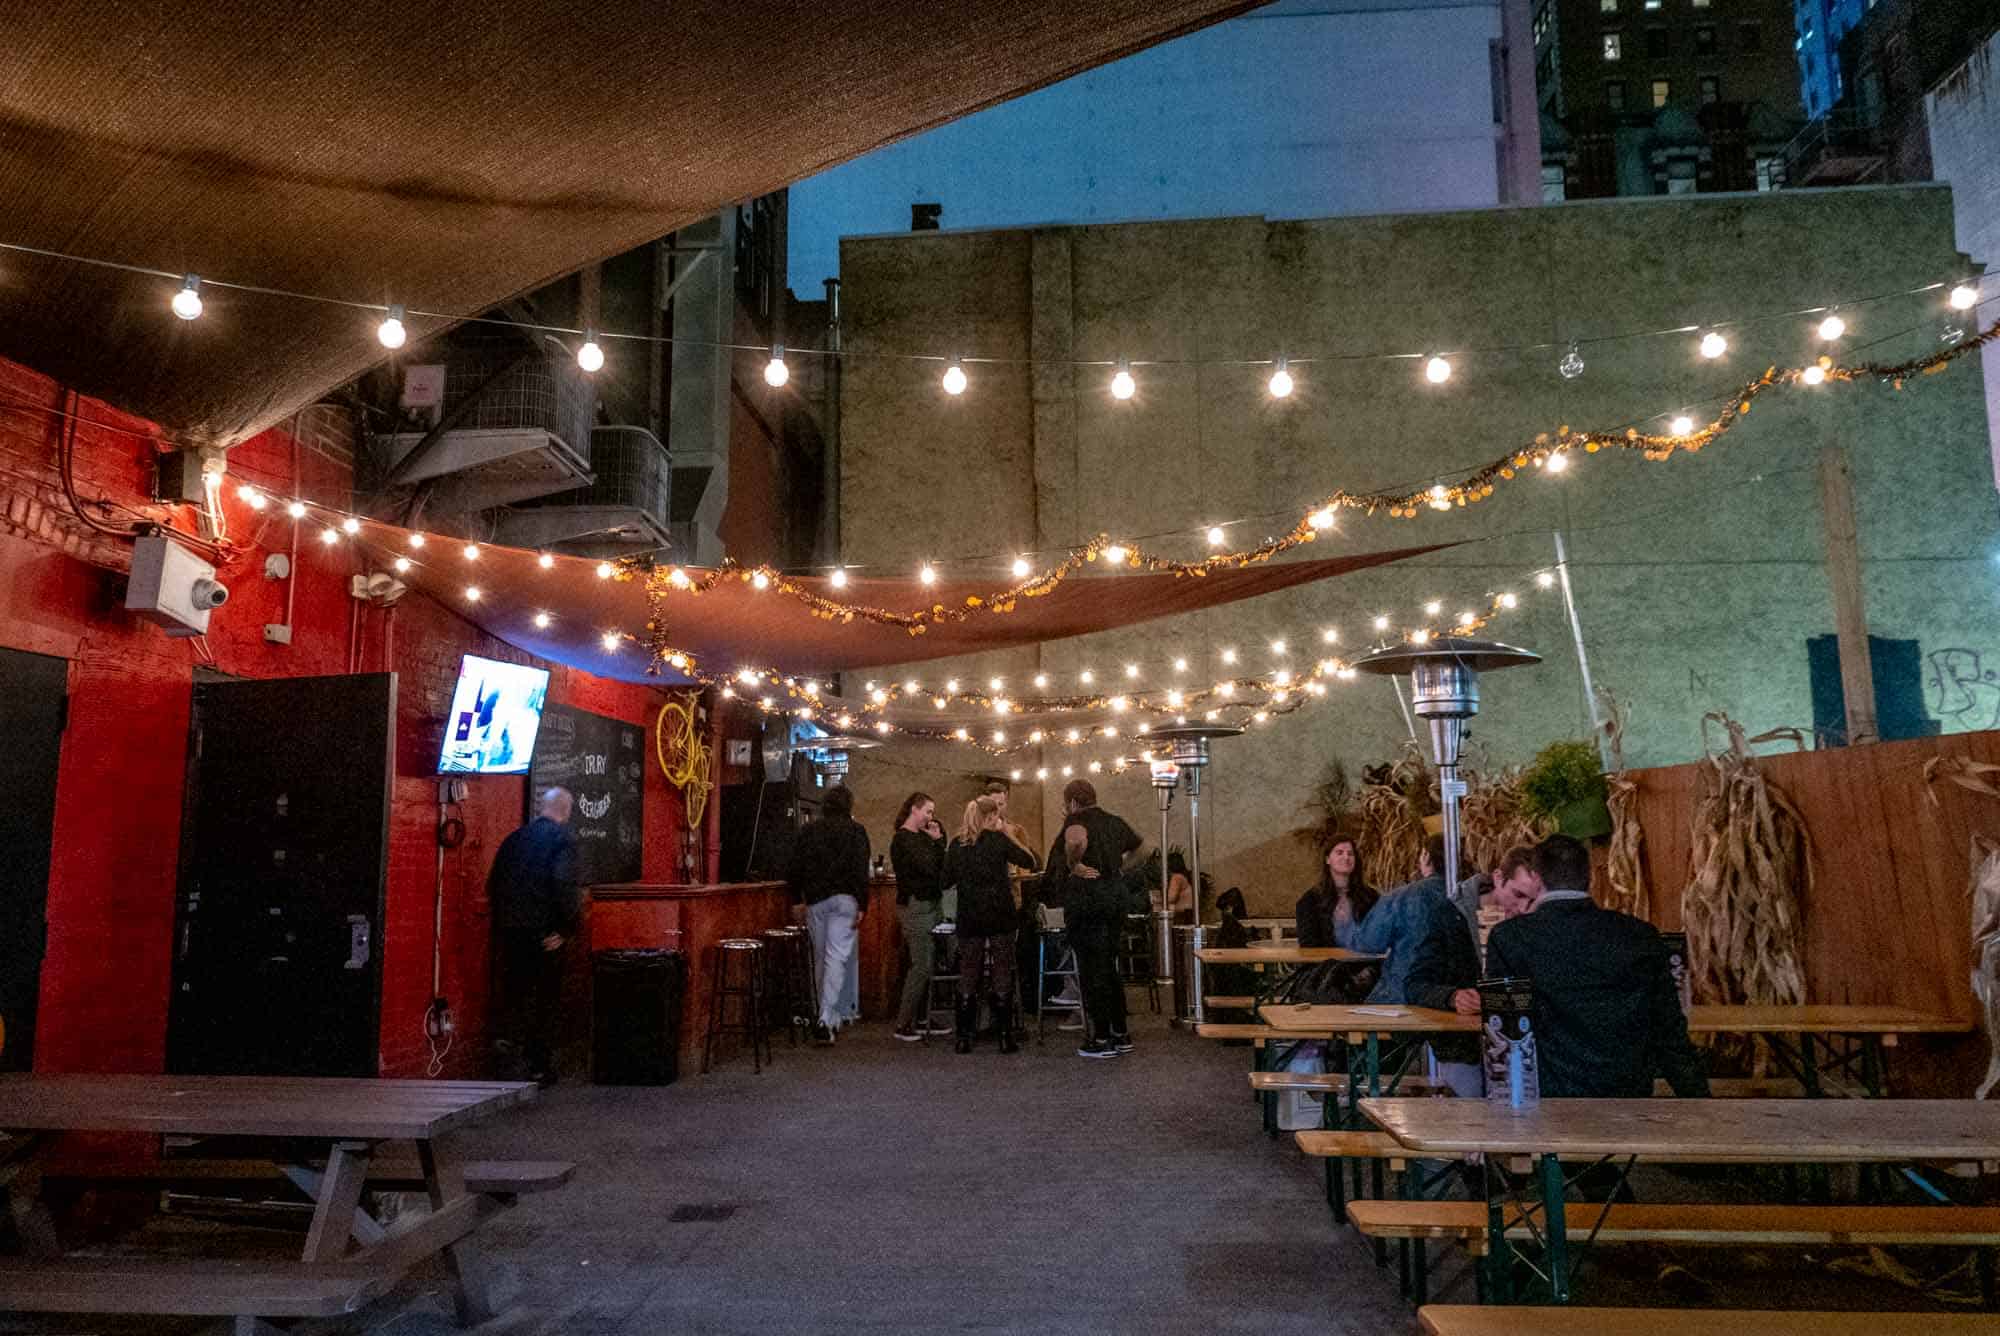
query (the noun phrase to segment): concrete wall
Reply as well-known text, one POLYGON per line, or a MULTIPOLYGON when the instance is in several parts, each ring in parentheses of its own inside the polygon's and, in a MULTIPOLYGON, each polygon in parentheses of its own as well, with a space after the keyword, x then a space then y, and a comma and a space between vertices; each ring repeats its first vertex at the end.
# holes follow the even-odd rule
MULTIPOLYGON (((1264 393, 1265 367, 1217 365, 1229 359, 1506 347, 1761 315, 1931 283, 1959 269, 1947 189, 1905 188, 1594 202, 1551 208, 1273 223, 1251 219, 848 240, 842 258, 850 346, 861 353, 946 351, 1019 360, 973 367, 973 386, 957 399, 938 392, 934 366, 863 355, 850 363, 843 389, 843 559, 906 569, 929 556, 962 570, 983 555, 999 583, 1014 550, 1059 548, 1096 532, 1158 534, 1166 550, 1202 551, 1201 527, 1223 521, 1239 547, 1290 526, 1313 497, 1448 476, 1562 424, 1614 427, 1730 395, 1771 363, 1798 364, 1816 348, 1803 318, 1737 328, 1729 358, 1704 364, 1688 334, 1588 345, 1583 377, 1560 379, 1554 349, 1464 356, 1447 386, 1428 387, 1413 361, 1345 361, 1295 367, 1299 391, 1282 403, 1264 393), (1140 367, 1138 396, 1114 402, 1104 369, 1069 362, 1122 357, 1207 363, 1140 367)), ((1494 763, 1523 761, 1548 740, 1585 734, 1587 715, 1560 603, 1534 585, 1559 525, 1570 533, 1579 611, 1597 678, 1625 704, 1630 765, 1677 763, 1700 754, 1702 712, 1722 709, 1754 728, 1811 724, 1806 638, 1832 631, 1815 467, 1822 444, 1846 444, 1854 458, 1871 630, 1951 657, 1932 694, 1946 730, 1991 726, 2000 689, 1962 665, 2000 662, 1994 496, 1987 482, 1982 384, 1976 362, 1895 392, 1874 386, 1772 394, 1720 445, 1664 463, 1591 455, 1559 478, 1533 472, 1474 508, 1412 521, 1346 516, 1325 551, 1462 539, 1464 546, 1327 584, 1133 629, 880 677, 1009 674, 1017 691, 1037 667, 1072 685, 1079 670, 1141 663, 1147 689, 1169 685, 1171 656, 1188 655, 1192 681, 1215 681, 1221 646, 1240 650, 1239 673, 1268 670, 1275 636, 1309 663, 1322 627, 1356 649, 1380 612, 1413 626, 1431 598, 1451 613, 1512 589, 1522 601, 1487 633, 1543 651, 1545 664, 1490 678, 1473 745, 1494 763)), ((1219 746, 1210 804, 1220 876, 1268 908, 1287 901, 1312 872, 1312 856, 1291 837, 1300 801, 1329 758, 1357 766, 1387 757, 1406 734, 1389 683, 1344 681, 1311 708, 1219 746)), ((1850 343, 1890 359, 1935 346, 1935 295, 1849 307, 1850 343)), ((951 788, 921 768, 939 759, 893 747, 857 760, 858 816, 880 829, 907 787, 951 788)), ((962 772, 997 765, 1057 768, 1113 753, 1103 744, 995 762, 963 747, 943 762, 962 772)), ((1154 830, 1152 798, 1137 775, 1099 782, 1108 804, 1154 830)))
MULTIPOLYGON (((2000 31, 1995 32, 1956 70, 1945 77, 1925 98, 1933 169, 1938 179, 1950 183, 1956 208, 1958 244, 1977 265, 2000 271, 2000 31)), ((2000 487, 2000 357, 1986 359, 1989 440, 1993 443, 1993 478, 2000 487)), ((1981 291, 1984 299, 1977 312, 1981 326, 2000 316, 2000 278, 1988 277, 1981 291)))

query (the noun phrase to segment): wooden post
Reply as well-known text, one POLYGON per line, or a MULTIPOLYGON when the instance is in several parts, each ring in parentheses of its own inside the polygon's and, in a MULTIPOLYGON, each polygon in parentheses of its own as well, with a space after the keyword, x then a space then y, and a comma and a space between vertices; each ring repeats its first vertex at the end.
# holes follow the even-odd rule
POLYGON ((1818 460, 1827 569, 1832 595, 1848 744, 1863 744, 1878 740, 1874 685, 1862 580, 1850 462, 1844 445, 1822 446, 1818 460))

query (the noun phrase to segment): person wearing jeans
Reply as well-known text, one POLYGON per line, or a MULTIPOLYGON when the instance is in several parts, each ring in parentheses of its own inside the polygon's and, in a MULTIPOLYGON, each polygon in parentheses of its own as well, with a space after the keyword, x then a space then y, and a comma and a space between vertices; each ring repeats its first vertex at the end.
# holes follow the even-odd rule
POLYGON ((894 1036, 902 1041, 918 1041, 931 1030, 929 996, 934 964, 934 931, 939 921, 944 877, 945 841, 935 817, 935 802, 929 795, 915 791, 904 800, 890 847, 890 859, 896 882, 897 913, 911 963, 905 977, 894 1036))
POLYGON ((821 817, 802 829, 793 848, 788 877, 793 897, 807 906, 807 925, 819 964, 819 1013, 814 1035, 821 1044, 831 1044, 836 1030, 859 1017, 857 931, 866 909, 870 848, 867 832, 852 818, 853 792, 839 784, 824 794, 821 817))

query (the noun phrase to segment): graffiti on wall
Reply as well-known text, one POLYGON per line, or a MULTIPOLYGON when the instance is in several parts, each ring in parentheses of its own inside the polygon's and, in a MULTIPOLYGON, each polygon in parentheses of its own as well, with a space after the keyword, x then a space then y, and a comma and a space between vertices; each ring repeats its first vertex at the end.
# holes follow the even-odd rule
POLYGON ((1926 656, 1924 680, 1926 708, 1947 732, 2000 728, 2000 654, 1988 659, 1980 651, 1968 648, 1948 648, 1932 651, 1926 656))

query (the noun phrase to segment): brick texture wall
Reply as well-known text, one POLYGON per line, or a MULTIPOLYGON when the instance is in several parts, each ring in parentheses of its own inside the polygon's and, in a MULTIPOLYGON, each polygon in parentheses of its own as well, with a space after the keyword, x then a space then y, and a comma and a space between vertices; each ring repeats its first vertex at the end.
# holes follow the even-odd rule
MULTIPOLYGON (((63 388, 23 367, 0 360, 0 646, 62 657, 69 662, 70 715, 61 753, 35 1061, 42 1070, 151 1071, 163 1065, 191 680, 200 649, 122 611, 129 543, 94 531, 70 511, 57 471, 58 453, 68 432, 75 488, 87 511, 117 525, 143 518, 193 531, 193 509, 150 504, 155 457, 163 445, 150 425, 86 398, 73 404, 63 388)), ((431 1061, 422 1021, 431 995, 433 903, 438 878, 436 757, 441 723, 462 654, 533 661, 414 592, 390 610, 356 609, 346 584, 361 558, 348 547, 301 546, 289 581, 265 578, 266 555, 291 551, 292 525, 273 508, 257 515, 235 500, 234 483, 246 481, 291 494, 343 506, 351 493, 352 435, 345 411, 320 407, 231 451, 225 519, 241 550, 219 573, 232 595, 205 640, 215 668, 243 677, 284 677, 392 670, 399 674, 397 751, 385 924, 381 1064, 384 1075, 421 1076, 431 1061), (290 618, 291 644, 267 644, 262 626, 290 618)), ((489 942, 484 880, 498 842, 521 821, 527 796, 522 778, 475 778, 462 810, 468 839, 444 857, 443 985, 460 1027, 441 1074, 470 1077, 485 1069, 489 942)), ((649 725, 661 694, 553 666, 552 700, 649 725)), ((679 796, 648 771, 644 876, 675 881, 682 823, 679 796)))

